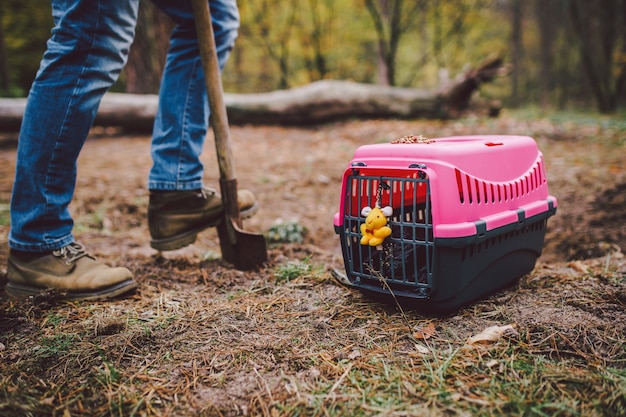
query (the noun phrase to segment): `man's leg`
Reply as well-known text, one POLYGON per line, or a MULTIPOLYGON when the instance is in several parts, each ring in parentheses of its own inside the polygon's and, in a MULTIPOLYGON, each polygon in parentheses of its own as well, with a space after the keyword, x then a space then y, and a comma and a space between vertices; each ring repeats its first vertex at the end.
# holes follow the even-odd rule
MULTIPOLYGON (((198 232, 217 223, 222 217, 223 209, 221 198, 215 191, 203 188, 203 165, 200 159, 208 127, 209 107, 191 2, 173 2, 166 0, 153 0, 155 4, 171 17, 177 25, 172 34, 159 96, 159 108, 155 120, 152 143, 153 166, 149 174, 150 204, 148 216, 152 247, 159 250, 172 250, 194 242, 198 232)), ((239 15, 235 0, 210 0, 210 5, 220 68, 223 68, 234 45, 239 25, 239 15)), ((251 215, 256 208, 256 203, 251 193, 243 191, 240 195, 240 205, 243 215, 251 215)))
POLYGON ((135 285, 130 272, 124 268, 109 268, 99 264, 76 243, 72 233, 73 221, 67 208, 73 196, 76 178, 76 161, 93 122, 102 96, 115 81, 124 65, 133 39, 137 15, 138 0, 52 0, 52 12, 55 25, 39 70, 30 91, 18 142, 16 171, 11 202, 11 230, 9 236, 11 251, 9 262, 7 291, 16 294, 28 293, 42 287, 53 287, 76 292, 87 298, 84 292, 99 293, 109 287, 115 287, 114 293, 135 285))
MULTIPOLYGON (((190 1, 154 0, 154 3, 172 18, 176 24, 172 34, 159 95, 159 106, 154 125, 152 144, 152 156, 154 164, 150 172, 148 188, 152 190, 196 190, 202 187, 203 166, 199 158, 207 132, 209 113, 209 107, 193 14, 190 1)), ((223 68, 234 45, 239 25, 239 15, 235 0, 211 0, 210 3, 220 67, 223 68)))

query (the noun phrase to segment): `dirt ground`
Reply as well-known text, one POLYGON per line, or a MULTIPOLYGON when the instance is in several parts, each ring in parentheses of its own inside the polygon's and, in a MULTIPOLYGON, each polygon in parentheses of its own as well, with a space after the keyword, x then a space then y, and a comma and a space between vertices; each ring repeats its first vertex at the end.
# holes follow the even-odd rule
MULTIPOLYGON (((23 388, 13 376, 38 342, 27 335, 50 330, 50 309, 66 318, 54 331, 83 333, 83 342, 97 340, 101 349, 112 351, 109 360, 120 368, 129 385, 140 384, 144 397, 152 386, 152 403, 141 406, 148 415, 177 411, 189 415, 209 404, 222 414, 246 414, 292 397, 279 388, 279 381, 293 377, 305 381, 332 377, 323 367, 307 367, 303 358, 326 350, 345 357, 361 345, 360 355, 366 355, 360 336, 342 334, 342 328, 355 332, 385 330, 408 318, 412 326, 432 319, 405 311, 399 319, 393 307, 382 306, 337 283, 328 271, 342 266, 339 242, 333 228, 333 215, 337 211, 342 174, 357 146, 395 139, 410 134, 432 137, 465 134, 518 134, 534 136, 545 156, 550 191, 558 200, 557 215, 549 219, 545 248, 534 272, 515 286, 436 324, 447 342, 462 340, 492 323, 514 323, 540 351, 562 354, 623 369, 626 364, 623 336, 626 332, 626 262, 622 253, 626 248, 626 132, 595 124, 518 120, 505 115, 497 119, 470 118, 459 121, 350 121, 306 128, 267 126, 238 126, 231 128, 239 187, 254 191, 262 207, 257 215, 243 223, 246 230, 264 232, 279 222, 294 222, 307 229, 302 243, 270 244, 270 262, 264 270, 242 273, 231 268, 219 260, 219 243, 214 229, 203 232, 193 246, 161 255, 149 247, 146 217, 148 194, 145 185, 150 163, 149 138, 96 129, 81 154, 75 200, 70 207, 75 216, 77 238, 101 259, 112 265, 125 265, 134 270, 141 289, 129 299, 88 305, 19 303, 1 297, 0 314, 0 379, 15 390, 23 388), (298 260, 322 271, 288 283, 277 281, 277 268, 298 260), (153 329, 150 336, 122 340, 132 326, 115 315, 114 310, 133 312, 153 329), (186 386, 182 405, 173 400, 176 379, 187 380, 200 358, 206 372, 200 384, 186 386), (175 358, 147 375, 147 367, 167 352, 175 358), (170 327, 154 318, 165 310, 174 315, 170 327), (372 321, 349 324, 349 315, 371 315, 372 321), (307 340, 300 345, 292 341, 305 328, 307 340), (245 353, 251 355, 248 362, 236 359, 245 353), (157 384, 156 374, 165 379, 157 384)), ((70 399, 79 391, 84 403, 105 411, 111 402, 69 381, 98 366, 97 359, 71 360, 61 354, 51 367, 29 363, 43 373, 32 394, 33 400, 0 401, 0 412, 26 409, 59 412, 65 408, 79 414, 79 405, 70 399)), ((0 218, 7 219, 15 152, 13 134, 3 134, 0 151, 0 218)), ((218 174, 210 136, 204 155, 206 185, 216 185, 218 174)), ((0 279, 5 276, 8 226, 0 222, 0 279)))

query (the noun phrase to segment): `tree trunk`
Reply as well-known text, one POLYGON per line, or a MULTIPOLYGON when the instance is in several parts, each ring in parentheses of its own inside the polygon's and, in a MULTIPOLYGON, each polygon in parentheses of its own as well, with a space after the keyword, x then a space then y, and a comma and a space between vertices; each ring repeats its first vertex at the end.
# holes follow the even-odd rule
POLYGON ((396 63, 398 48, 402 37, 408 33, 409 29, 413 27, 416 16, 421 9, 421 3, 409 2, 408 6, 402 0, 365 0, 365 5, 374 25, 377 36, 378 46, 377 56, 378 84, 393 86, 397 85, 396 74, 396 63))
POLYGON ((570 5, 570 11, 575 27, 573 34, 578 40, 584 69, 598 104, 598 110, 603 113, 610 113, 616 110, 617 104, 616 78, 613 72, 613 55, 616 51, 618 29, 621 6, 617 0, 599 0, 593 1, 571 0, 570 5))
POLYGON ((621 42, 621 60, 618 65, 617 75, 616 86, 618 100, 618 105, 626 105, 626 0, 622 0, 621 9, 621 25, 622 29, 621 42))
MULTIPOLYGON (((2 19, 0 19, 0 93, 4 92, 4 93, 8 92, 10 87, 9 80, 8 59, 5 42, 4 29, 2 19)), ((2 7, 0 5, 0 10, 2 7)))
POLYGON ((554 86, 554 80, 553 76, 554 72, 553 44, 554 40, 555 28, 552 5, 553 7, 553 3, 542 0, 536 0, 534 5, 536 18, 538 23, 540 37, 539 41, 540 69, 539 80, 541 88, 540 99, 542 107, 545 108, 550 105, 550 98, 553 94, 554 86))
POLYGON ((134 41, 130 51, 128 61, 122 76, 126 86, 125 92, 139 94, 154 93, 158 92, 169 42, 169 35, 173 27, 171 20, 160 10, 150 2, 142 2, 139 12, 139 16, 134 41))
POLYGON ((523 54, 522 29, 522 4, 521 0, 513 0, 511 4, 512 31, 511 36, 511 52, 513 70, 511 78, 512 87, 511 100, 513 106, 518 107, 521 101, 520 92, 520 82, 522 71, 521 65, 523 54))

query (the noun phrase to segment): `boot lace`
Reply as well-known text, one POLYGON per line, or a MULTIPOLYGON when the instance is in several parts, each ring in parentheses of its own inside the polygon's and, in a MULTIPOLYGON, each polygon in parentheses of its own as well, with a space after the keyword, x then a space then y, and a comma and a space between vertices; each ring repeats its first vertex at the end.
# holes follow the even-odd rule
POLYGON ((204 187, 200 189, 200 190, 202 194, 205 199, 209 198, 214 197, 217 195, 217 191, 213 189, 205 187, 204 187))
POLYGON ((62 259, 65 260, 66 265, 70 265, 72 264, 81 258, 89 255, 83 245, 76 242, 73 242, 66 246, 57 250, 53 250, 53 255, 62 259))

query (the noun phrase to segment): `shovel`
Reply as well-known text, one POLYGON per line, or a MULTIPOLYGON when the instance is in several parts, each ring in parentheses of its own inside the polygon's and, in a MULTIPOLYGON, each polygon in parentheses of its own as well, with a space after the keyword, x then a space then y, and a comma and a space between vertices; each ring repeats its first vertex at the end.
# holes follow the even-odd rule
POLYGON ((238 270, 249 270, 257 268, 268 260, 266 241, 263 235, 242 231, 242 224, 237 197, 237 184, 230 143, 230 134, 216 47, 212 25, 208 0, 192 0, 192 4, 198 39, 201 58, 208 95, 211 114, 211 124, 215 137, 215 143, 220 174, 220 188, 224 206, 224 217, 218 226, 218 233, 223 260, 233 264, 238 270))

